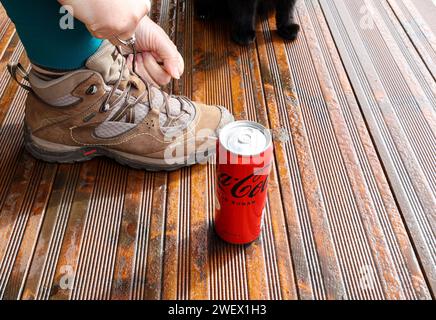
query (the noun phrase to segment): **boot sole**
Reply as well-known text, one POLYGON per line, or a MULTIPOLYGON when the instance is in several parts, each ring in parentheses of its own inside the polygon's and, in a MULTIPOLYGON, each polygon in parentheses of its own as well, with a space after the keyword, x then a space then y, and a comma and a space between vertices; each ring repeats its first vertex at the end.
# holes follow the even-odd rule
MULTIPOLYGON (((205 163, 209 158, 215 154, 215 147, 208 149, 203 152, 193 154, 186 158, 177 160, 175 164, 169 164, 162 160, 132 155, 135 159, 129 158, 129 154, 118 152, 97 146, 83 147, 77 147, 77 149, 65 151, 58 151, 48 150, 36 142, 29 130, 25 126, 24 133, 24 142, 25 148, 34 158, 51 163, 65 163, 70 164, 88 161, 94 158, 102 156, 112 159, 122 165, 130 167, 134 169, 143 170, 154 172, 163 171, 173 171, 200 163, 205 163), (140 157, 141 161, 137 161, 140 157)), ((59 149, 66 148, 71 148, 59 144, 59 149)))

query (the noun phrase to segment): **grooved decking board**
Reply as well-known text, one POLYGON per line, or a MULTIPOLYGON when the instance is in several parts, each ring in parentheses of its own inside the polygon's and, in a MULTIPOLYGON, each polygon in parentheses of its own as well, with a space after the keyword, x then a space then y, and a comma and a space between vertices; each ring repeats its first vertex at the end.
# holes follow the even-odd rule
POLYGON ((425 20, 425 22, 432 31, 434 33, 436 33, 436 21, 434 17, 436 14, 436 1, 432 0, 415 0, 413 3, 416 8, 425 20))
MULTIPOLYGON (((421 15, 423 10, 428 13, 436 13, 436 4, 428 0, 425 6, 422 1, 418 2, 407 0, 388 0, 388 4, 391 8, 393 12, 400 21, 397 23, 401 23, 408 36, 433 76, 433 83, 436 76, 436 28, 434 28, 425 21, 421 15)), ((391 32, 395 35, 402 32, 396 31, 402 28, 396 27, 391 27, 391 32)), ((419 59, 409 59, 409 63, 413 69, 415 60, 419 62, 419 59)), ((408 54, 408 50, 403 50, 403 54, 408 54)), ((395 23, 395 17, 391 20, 395 23)), ((434 17, 431 22, 435 23, 434 17)), ((436 105, 435 99, 432 104, 436 105)), ((379 5, 381 3, 373 3, 379 5)), ((391 10, 387 9, 388 13, 391 10)))
POLYGON ((276 35, 274 17, 261 17, 257 25, 257 42, 251 46, 241 47, 229 41, 229 28, 222 21, 204 22, 195 20, 192 0, 154 0, 152 17, 161 24, 178 46, 185 59, 185 75, 166 89, 212 104, 225 105, 237 118, 256 121, 273 130, 275 155, 261 237, 249 246, 232 246, 220 241, 213 232, 215 201, 215 168, 212 162, 168 173, 151 173, 124 168, 109 160, 99 159, 76 165, 48 164, 35 160, 23 150, 22 143, 25 91, 10 79, 5 68, 8 61, 19 61, 29 67, 22 45, 4 11, 0 9, 0 184, 0 299, 369 299, 431 299, 434 293, 434 171, 434 109, 436 97, 431 40, 412 33, 425 26, 425 17, 412 27, 404 25, 409 18, 397 1, 366 1, 300 0, 296 17, 303 29, 297 42, 286 43, 276 35), (359 15, 368 6, 376 23, 372 38, 358 26, 359 15))
POLYGON ((433 89, 434 83, 429 76, 418 80, 419 75, 425 75, 425 69, 421 61, 406 59, 415 52, 413 47, 405 47, 392 40, 397 32, 393 26, 382 23, 379 17, 382 10, 379 2, 361 1, 340 1, 322 0, 321 3, 355 91, 389 178, 401 211, 415 245, 422 265, 427 275, 428 281, 434 292, 436 285, 436 266, 435 212, 436 208, 435 191, 436 186, 434 165, 436 161, 435 144, 435 115, 434 90, 424 90, 429 84, 433 89), (371 26, 359 27, 362 9, 371 11, 377 22, 371 26))

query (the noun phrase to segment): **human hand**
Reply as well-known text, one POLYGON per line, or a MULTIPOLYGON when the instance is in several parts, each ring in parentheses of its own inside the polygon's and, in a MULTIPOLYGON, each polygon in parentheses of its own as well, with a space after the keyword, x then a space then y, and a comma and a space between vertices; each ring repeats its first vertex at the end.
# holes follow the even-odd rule
MULTIPOLYGON (((155 23, 146 15, 141 21, 138 26, 135 33, 136 39, 136 48, 139 53, 136 56, 135 64, 136 66, 136 73, 144 80, 159 85, 164 85, 169 83, 172 77, 179 80, 184 71, 184 61, 177 48, 163 29, 155 23)), ((132 64, 133 56, 129 56, 128 62, 132 64)))
POLYGON ((66 6, 73 16, 84 23, 92 35, 98 38, 111 40, 114 36, 124 40, 131 38, 143 17, 147 15, 150 10, 150 0, 95 0, 91 1, 87 0, 57 0, 61 5, 66 6))

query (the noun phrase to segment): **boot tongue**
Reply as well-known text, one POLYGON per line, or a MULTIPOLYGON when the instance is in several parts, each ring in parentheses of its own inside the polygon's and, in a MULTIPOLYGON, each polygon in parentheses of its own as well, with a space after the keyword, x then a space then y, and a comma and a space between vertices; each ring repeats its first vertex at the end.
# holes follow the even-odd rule
POLYGON ((128 79, 129 72, 127 67, 122 70, 122 65, 124 58, 118 51, 115 46, 110 43, 109 41, 105 40, 100 47, 97 52, 92 55, 86 62, 86 67, 89 69, 100 73, 104 80, 108 84, 112 84, 116 82, 119 78, 122 71, 123 73, 123 78, 128 79))

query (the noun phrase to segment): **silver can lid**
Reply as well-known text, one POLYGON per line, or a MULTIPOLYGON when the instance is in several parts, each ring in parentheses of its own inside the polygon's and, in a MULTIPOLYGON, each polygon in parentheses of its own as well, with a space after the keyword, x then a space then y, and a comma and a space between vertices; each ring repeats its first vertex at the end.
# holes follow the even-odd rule
POLYGON ((220 131, 219 138, 221 144, 231 153, 243 156, 252 156, 260 154, 270 147, 272 140, 271 135, 267 129, 258 123, 249 121, 237 121, 229 124, 220 131))

